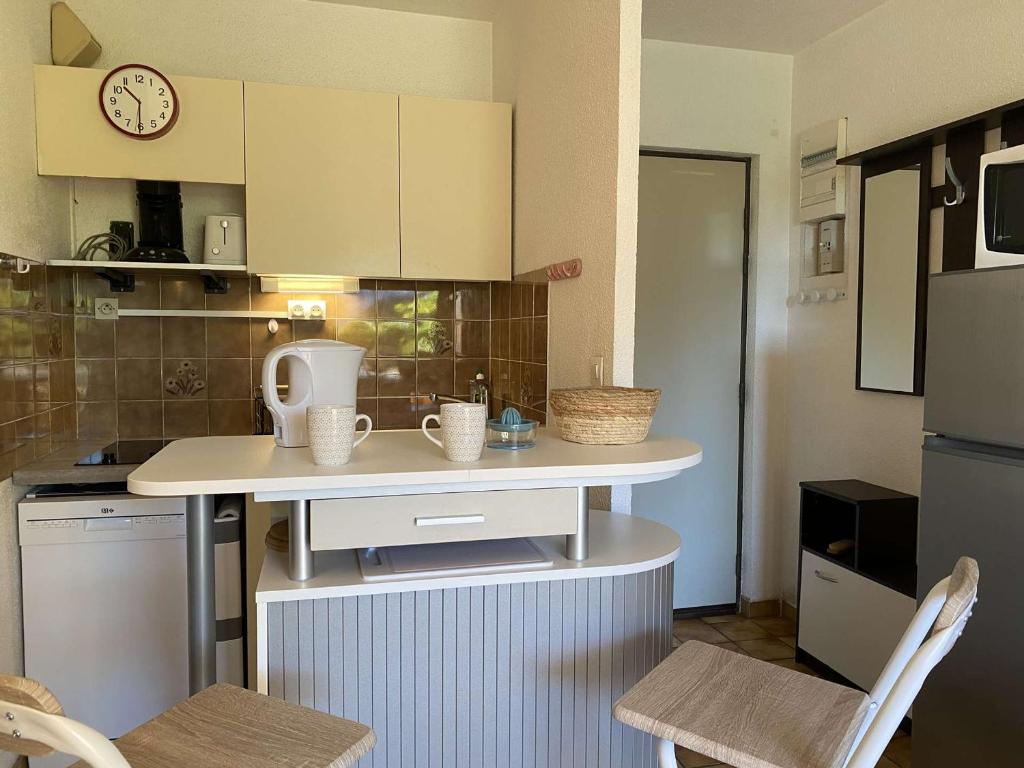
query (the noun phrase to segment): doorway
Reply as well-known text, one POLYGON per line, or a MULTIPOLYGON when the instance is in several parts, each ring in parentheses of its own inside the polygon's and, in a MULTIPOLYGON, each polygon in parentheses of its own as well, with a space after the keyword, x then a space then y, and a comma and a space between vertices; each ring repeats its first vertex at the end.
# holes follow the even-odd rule
POLYGON ((749 235, 750 160, 643 150, 640 157, 634 382, 637 387, 661 387, 662 397, 651 429, 654 433, 685 437, 703 445, 703 462, 668 481, 634 486, 632 513, 656 520, 679 532, 683 548, 675 567, 674 608, 709 611, 734 606, 739 600, 740 530, 742 515, 742 464, 747 275, 749 235))

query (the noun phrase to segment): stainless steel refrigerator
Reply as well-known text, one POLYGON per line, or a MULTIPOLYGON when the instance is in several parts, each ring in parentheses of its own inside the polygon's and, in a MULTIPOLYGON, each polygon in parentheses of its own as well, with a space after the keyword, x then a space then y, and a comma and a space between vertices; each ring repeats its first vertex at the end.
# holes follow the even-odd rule
POLYGON ((929 281, 924 427, 928 434, 924 439, 918 553, 918 599, 949 571, 959 555, 976 557, 980 568, 979 603, 959 643, 927 679, 913 709, 913 764, 936 768, 970 765, 997 768, 1022 765, 1021 738, 1024 731, 1024 266, 935 274, 929 281))

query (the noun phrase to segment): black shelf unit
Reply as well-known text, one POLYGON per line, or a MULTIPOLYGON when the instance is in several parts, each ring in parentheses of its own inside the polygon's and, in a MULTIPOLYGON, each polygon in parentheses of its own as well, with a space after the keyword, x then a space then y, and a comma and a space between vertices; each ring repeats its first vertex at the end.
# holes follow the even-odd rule
POLYGON ((916 597, 917 568, 916 564, 918 497, 854 479, 840 480, 801 482, 800 531, 801 554, 808 551, 837 565, 911 597, 916 597), (829 544, 844 539, 852 540, 853 547, 839 554, 830 554, 827 550, 829 544))

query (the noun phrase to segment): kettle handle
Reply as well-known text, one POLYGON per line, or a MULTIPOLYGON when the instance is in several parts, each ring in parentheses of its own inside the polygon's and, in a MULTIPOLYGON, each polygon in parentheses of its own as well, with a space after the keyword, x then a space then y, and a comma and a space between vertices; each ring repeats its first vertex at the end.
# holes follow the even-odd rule
POLYGON ((280 400, 277 390, 277 366, 282 358, 292 355, 301 358, 295 351, 284 346, 280 346, 272 350, 265 358, 262 371, 262 384, 263 398, 268 409, 275 413, 282 414, 286 405, 280 400))

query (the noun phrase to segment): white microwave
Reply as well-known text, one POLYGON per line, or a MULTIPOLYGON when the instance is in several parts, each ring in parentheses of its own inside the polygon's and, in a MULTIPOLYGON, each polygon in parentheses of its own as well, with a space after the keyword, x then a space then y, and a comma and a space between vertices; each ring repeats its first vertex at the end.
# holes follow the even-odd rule
POLYGON ((1024 144, 981 155, 980 163, 979 190, 975 264, 977 268, 1024 264, 1024 144))

